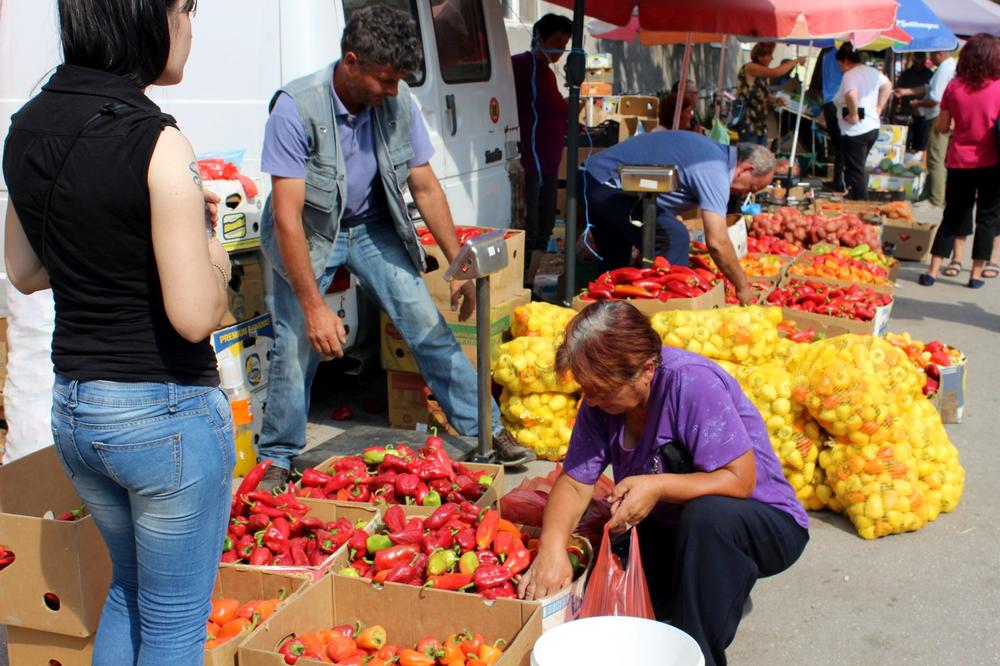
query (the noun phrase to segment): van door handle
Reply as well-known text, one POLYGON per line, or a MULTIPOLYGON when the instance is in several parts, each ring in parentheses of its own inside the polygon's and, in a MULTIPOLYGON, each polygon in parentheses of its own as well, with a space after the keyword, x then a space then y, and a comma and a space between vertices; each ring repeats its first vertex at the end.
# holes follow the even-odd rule
POLYGON ((449 94, 445 96, 446 108, 449 114, 451 122, 451 130, 450 135, 454 137, 457 133, 457 112, 454 94, 449 94))

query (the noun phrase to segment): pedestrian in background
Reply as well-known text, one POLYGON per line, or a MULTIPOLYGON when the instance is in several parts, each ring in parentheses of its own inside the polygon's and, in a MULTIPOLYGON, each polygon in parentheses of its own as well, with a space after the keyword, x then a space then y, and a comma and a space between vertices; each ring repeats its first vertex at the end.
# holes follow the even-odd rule
POLYGON ((764 146, 768 145, 768 107, 776 102, 772 100, 767 79, 785 75, 798 65, 806 62, 806 58, 802 57, 787 61, 776 67, 770 67, 775 49, 775 42, 761 42, 754 45, 751 51, 751 61, 743 65, 739 71, 737 97, 746 108, 746 116, 740 131, 740 141, 759 144, 764 146))

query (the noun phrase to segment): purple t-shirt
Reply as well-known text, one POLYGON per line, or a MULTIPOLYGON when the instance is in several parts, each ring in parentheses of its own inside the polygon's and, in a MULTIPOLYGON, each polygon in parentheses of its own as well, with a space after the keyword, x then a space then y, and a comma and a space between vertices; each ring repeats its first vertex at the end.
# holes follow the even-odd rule
MULTIPOLYGON (((621 415, 610 415, 584 402, 580 406, 564 465, 565 472, 579 483, 594 484, 610 463, 616 482, 630 476, 664 472, 666 467, 660 448, 672 441, 690 453, 697 471, 710 472, 725 466, 749 450, 753 449, 756 468, 756 485, 750 497, 788 513, 806 530, 809 525, 808 517, 782 473, 781 466, 771 446, 767 430, 758 410, 745 395, 736 380, 715 363, 699 355, 663 346, 661 363, 654 374, 645 430, 632 451, 623 448, 624 420, 621 415)), ((665 524, 674 524, 683 505, 662 502, 654 508, 653 517, 665 524)))
POLYGON ((532 52, 525 52, 512 57, 512 64, 517 102, 521 141, 521 164, 528 174, 537 174, 540 165, 542 175, 558 173, 567 130, 568 106, 559 89, 555 74, 549 65, 537 61, 532 52), (531 85, 533 75, 535 79, 534 92, 531 85), (532 152, 532 137, 533 133, 535 150, 532 152), (539 160, 536 165, 535 152, 539 160), (535 118, 537 110, 537 127, 535 118))
MULTIPOLYGON (((347 227, 387 216, 385 194, 378 173, 371 108, 366 108, 356 115, 349 112, 337 95, 331 83, 331 88, 337 127, 346 167, 346 199, 342 222, 347 227)), ((297 106, 291 96, 280 94, 266 122, 261 165, 262 171, 273 176, 304 179, 309 152, 306 135, 297 106)), ((410 138, 415 156, 407 163, 411 168, 428 163, 434 153, 427 128, 415 98, 411 98, 412 114, 410 138)))

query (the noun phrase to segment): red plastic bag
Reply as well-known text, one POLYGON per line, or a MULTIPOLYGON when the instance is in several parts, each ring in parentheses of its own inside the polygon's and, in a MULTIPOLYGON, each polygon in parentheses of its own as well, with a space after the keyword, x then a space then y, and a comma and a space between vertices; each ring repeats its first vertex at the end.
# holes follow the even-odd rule
POLYGON ((637 529, 631 529, 631 538, 627 566, 623 568, 620 558, 612 552, 611 539, 608 533, 608 525, 604 526, 602 543, 594 567, 590 575, 578 618, 601 616, 630 616, 656 620, 642 564, 637 529))

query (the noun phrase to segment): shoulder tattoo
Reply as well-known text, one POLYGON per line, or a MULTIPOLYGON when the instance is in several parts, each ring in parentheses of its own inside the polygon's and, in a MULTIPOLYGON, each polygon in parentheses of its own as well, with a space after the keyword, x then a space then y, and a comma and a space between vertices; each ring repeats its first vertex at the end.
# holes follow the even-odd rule
POLYGON ((188 167, 192 174, 194 184, 200 189, 203 189, 203 184, 198 167, 195 161, 190 162, 188 167))

